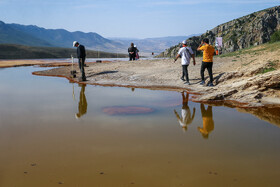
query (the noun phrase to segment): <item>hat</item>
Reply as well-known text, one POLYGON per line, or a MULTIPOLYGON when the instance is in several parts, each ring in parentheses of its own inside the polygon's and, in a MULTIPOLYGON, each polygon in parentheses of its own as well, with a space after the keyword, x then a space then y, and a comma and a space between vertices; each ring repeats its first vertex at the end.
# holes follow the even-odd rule
POLYGON ((135 48, 138 46, 134 45, 135 48))
POLYGON ((185 40, 181 42, 183 43, 181 44, 187 45, 187 41, 185 40))
POLYGON ((73 47, 75 47, 75 45, 79 42, 75 41, 73 43, 73 47))

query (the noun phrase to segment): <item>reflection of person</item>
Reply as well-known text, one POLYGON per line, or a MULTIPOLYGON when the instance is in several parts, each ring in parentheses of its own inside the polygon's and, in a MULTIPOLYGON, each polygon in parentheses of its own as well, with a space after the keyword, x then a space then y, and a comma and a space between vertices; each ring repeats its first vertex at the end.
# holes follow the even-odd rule
POLYGON ((131 43, 131 45, 128 49, 129 57, 129 61, 134 60, 135 60, 136 54, 136 50, 134 46, 134 43, 131 43))
POLYGON ((213 58, 214 52, 215 50, 213 46, 209 45, 209 40, 208 38, 204 38, 197 50, 202 51, 203 51, 203 60, 201 66, 201 78, 202 80, 200 84, 203 85, 205 84, 204 72, 206 68, 208 71, 209 76, 210 78, 210 82, 206 85, 209 86, 214 86, 213 83, 213 75, 212 71, 213 63, 213 58))
POLYGON ((79 63, 79 68, 81 72, 82 76, 82 78, 81 76, 82 81, 86 81, 85 70, 84 71, 85 62, 86 54, 85 47, 77 42, 78 41, 74 41, 73 43, 73 47, 77 47, 77 56, 79 63))
POLYGON ((190 63, 190 60, 192 57, 193 61, 193 65, 195 65, 196 64, 194 54, 191 48, 187 46, 187 42, 185 39, 182 43, 182 49, 181 47, 175 59, 174 58, 174 63, 180 57, 181 57, 182 73, 182 75, 181 80, 186 81, 184 84, 190 85, 189 80, 188 71, 188 67, 190 63))
POLYGON ((212 106, 208 106, 207 110, 205 110, 205 108, 204 104, 201 104, 200 109, 201 107, 201 111, 203 123, 203 128, 199 127, 198 128, 198 129, 202 135, 202 136, 204 136, 202 137, 207 139, 209 135, 210 132, 214 130, 214 123, 213 119, 212 106))
POLYGON ((86 85, 84 84, 78 85, 81 87, 80 96, 79 105, 78 109, 79 111, 80 112, 76 113, 75 117, 76 115, 76 118, 80 118, 82 116, 87 113, 87 102, 85 94, 85 89, 86 85))
POLYGON ((188 103, 189 94, 187 93, 186 92, 186 97, 183 91, 182 93, 182 100, 183 104, 181 112, 182 117, 181 118, 175 109, 174 112, 176 116, 181 127, 185 130, 187 130, 187 125, 190 125, 192 122, 195 116, 195 108, 193 108, 193 113, 191 116, 191 112, 189 108, 188 103))

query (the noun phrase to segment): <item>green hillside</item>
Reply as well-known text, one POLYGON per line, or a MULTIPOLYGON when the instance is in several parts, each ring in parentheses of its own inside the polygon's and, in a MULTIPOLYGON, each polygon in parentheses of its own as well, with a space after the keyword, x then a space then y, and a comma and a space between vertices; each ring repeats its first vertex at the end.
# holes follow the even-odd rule
MULTIPOLYGON (((66 48, 41 47, 35 47, 19 45, 11 44, 0 44, 0 59, 33 59, 54 58, 70 58, 72 54, 75 58, 76 56, 76 49, 66 48)), ((124 54, 111 53, 94 51, 90 50, 86 50, 87 58, 125 58, 128 56, 124 54)))

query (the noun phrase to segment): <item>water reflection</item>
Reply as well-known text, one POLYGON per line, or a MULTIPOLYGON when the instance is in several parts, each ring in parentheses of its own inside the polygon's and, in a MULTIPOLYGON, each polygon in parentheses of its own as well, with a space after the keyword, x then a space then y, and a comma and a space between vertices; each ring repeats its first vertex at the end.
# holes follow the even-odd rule
POLYGON ((193 113, 191 116, 191 112, 189 107, 188 104, 189 93, 186 92, 186 96, 184 91, 183 93, 182 91, 182 106, 181 113, 182 117, 181 118, 179 114, 178 114, 176 110, 174 110, 174 112, 180 125, 183 129, 185 131, 187 130, 187 126, 191 124, 195 116, 195 108, 193 108, 193 113))
POLYGON ((199 132, 202 134, 203 138, 208 139, 209 133, 214 130, 214 124, 213 117, 212 106, 208 106, 207 111, 205 108, 204 104, 200 104, 201 111, 203 123, 203 127, 198 127, 199 132))
POLYGON ((81 87, 80 93, 80 97, 79 101, 78 110, 79 112, 75 114, 75 116, 77 119, 81 117, 85 114, 87 113, 87 102, 85 94, 85 89, 86 85, 84 84, 79 84, 79 87, 81 87))
POLYGON ((238 108, 237 111, 245 113, 249 113, 257 117, 262 120, 266 121, 277 126, 278 127, 280 127, 280 108, 267 108, 263 107, 261 108, 238 108))

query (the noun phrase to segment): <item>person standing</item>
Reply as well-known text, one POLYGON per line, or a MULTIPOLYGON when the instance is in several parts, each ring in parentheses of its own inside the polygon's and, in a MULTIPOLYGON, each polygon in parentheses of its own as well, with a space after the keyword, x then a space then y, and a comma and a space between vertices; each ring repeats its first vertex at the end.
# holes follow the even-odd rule
POLYGON ((213 57, 215 50, 215 48, 213 46, 209 45, 209 40, 208 38, 204 38, 201 43, 197 49, 199 51, 203 51, 203 60, 201 66, 201 78, 202 80, 200 84, 203 85, 205 84, 204 72, 206 68, 208 71, 209 76, 210 78, 210 82, 206 85, 209 86, 214 86, 213 83, 213 74, 212 70, 213 64, 213 57))
POLYGON ((182 42, 182 46, 179 51, 175 59, 174 60, 174 64, 178 58, 181 57, 182 73, 182 75, 181 80, 185 81, 187 81, 183 84, 190 85, 188 73, 188 67, 190 63, 190 60, 192 57, 193 61, 193 65, 196 65, 195 58, 194 54, 191 48, 187 46, 187 41, 185 40, 182 42))
POLYGON ((136 53, 135 58, 137 60, 139 60, 139 51, 136 45, 134 45, 135 49, 135 55, 136 53))
POLYGON ((85 64, 86 52, 85 47, 77 42, 78 41, 74 41, 73 43, 73 47, 77 47, 77 56, 79 64, 79 68, 81 72, 82 76, 81 79, 82 81, 86 81, 85 71, 84 68, 85 64))
POLYGON ((134 61, 136 56, 136 50, 134 46, 134 43, 131 43, 131 45, 128 49, 129 57, 129 61, 133 61, 132 60, 134 61))

